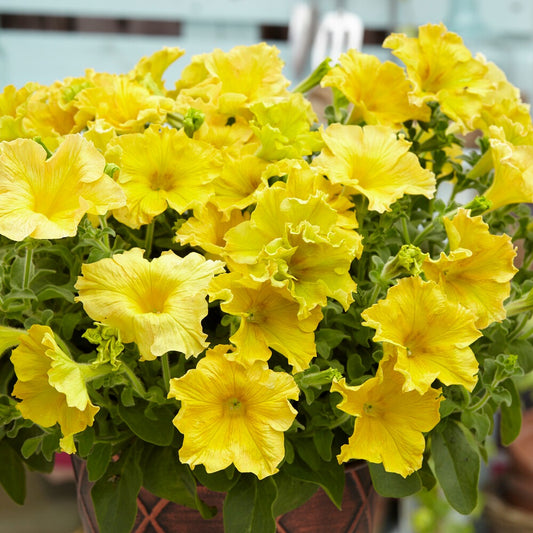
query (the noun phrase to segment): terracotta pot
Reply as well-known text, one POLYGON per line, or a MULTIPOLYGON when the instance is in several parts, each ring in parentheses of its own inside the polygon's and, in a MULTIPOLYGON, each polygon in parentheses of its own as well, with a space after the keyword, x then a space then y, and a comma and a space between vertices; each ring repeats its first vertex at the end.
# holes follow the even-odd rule
MULTIPOLYGON (((377 495, 372 485, 367 464, 363 462, 358 462, 347 468, 345 489, 341 512, 333 505, 324 491, 320 489, 302 506, 277 518, 277 533, 372 533, 377 531, 384 514, 384 500, 377 495)), ((208 505, 216 506, 219 511, 215 517, 205 521, 197 511, 157 497, 142 488, 137 498, 138 512, 132 533, 223 533, 222 510, 225 493, 211 491, 201 486, 197 489, 200 496, 208 505)), ((98 527, 90 494, 92 484, 88 481, 85 463, 73 456, 73 463, 77 486, 78 502, 80 517, 85 533, 98 533, 98 527)))

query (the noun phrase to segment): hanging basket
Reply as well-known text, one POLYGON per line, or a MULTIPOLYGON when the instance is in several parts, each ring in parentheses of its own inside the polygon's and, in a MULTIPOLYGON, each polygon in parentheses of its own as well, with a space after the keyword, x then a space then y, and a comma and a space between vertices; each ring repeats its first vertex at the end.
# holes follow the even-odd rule
MULTIPOLYGON (((277 518, 277 533, 343 533, 348 531, 352 533, 373 533, 381 523, 384 514, 385 502, 373 489, 367 462, 357 462, 346 469, 346 481, 342 507, 340 511, 334 505, 324 491, 320 489, 302 506, 277 518)), ((212 491, 202 486, 198 486, 199 497, 211 506, 215 506, 218 510, 214 518, 207 520, 203 519, 198 511, 155 496, 143 488, 137 498, 138 512, 132 533, 223 533, 222 509, 225 493, 212 491)), ((73 463, 77 487, 78 507, 83 528, 85 533, 99 533, 98 527, 90 493, 93 484, 88 480, 85 462, 73 455, 73 463)))

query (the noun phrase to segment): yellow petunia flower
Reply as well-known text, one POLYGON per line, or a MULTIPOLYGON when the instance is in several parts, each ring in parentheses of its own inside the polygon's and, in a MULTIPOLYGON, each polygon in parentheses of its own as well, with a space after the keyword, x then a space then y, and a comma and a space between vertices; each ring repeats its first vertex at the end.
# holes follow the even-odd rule
POLYGON ((22 416, 44 427, 51 427, 59 423, 63 437, 60 441, 61 449, 69 453, 76 453, 73 435, 82 431, 88 426, 92 426, 95 414, 100 410, 91 403, 86 386, 86 381, 90 377, 92 366, 75 363, 58 345, 49 326, 34 325, 20 337, 20 344, 13 350, 11 358, 18 381, 14 385, 13 396, 23 401, 17 404, 22 416))
POLYGON ((287 287, 292 296, 300 305, 299 318, 305 318, 315 306, 325 306, 329 297, 336 299, 346 309, 353 300, 352 294, 357 288, 349 272, 352 261, 362 253, 361 236, 354 231, 347 231, 336 226, 338 215, 327 203, 323 195, 319 193, 304 200, 288 197, 285 189, 281 186, 267 189, 259 195, 257 205, 249 220, 229 230, 225 236, 227 262, 231 270, 243 272, 258 281, 269 281, 276 287, 287 287))
POLYGON ((225 213, 221 211, 213 204, 209 202, 207 204, 194 209, 193 216, 187 219, 176 232, 175 240, 182 245, 188 244, 202 248, 206 253, 206 257, 213 258, 222 259, 224 254, 224 248, 226 244, 225 235, 227 231, 245 221, 249 220, 249 213, 238 210, 233 210, 229 216, 225 213))
POLYGON ((252 154, 242 154, 235 157, 225 153, 224 160, 224 164, 220 176, 213 183, 214 195, 211 200, 227 217, 234 209, 243 210, 256 202, 256 193, 268 186, 267 180, 263 175, 268 163, 262 159, 252 154))
POLYGON ((383 359, 378 368, 376 376, 368 380, 359 386, 347 386, 344 379, 332 383, 331 391, 340 393, 344 399, 336 406, 341 410, 355 416, 354 431, 347 444, 342 446, 338 459, 339 463, 346 462, 352 459, 362 459, 375 463, 382 463, 386 471, 397 473, 405 477, 421 468, 425 443, 423 432, 427 432, 434 428, 440 420, 439 409, 441 399, 441 391, 430 388, 422 394, 415 390, 403 391, 404 379, 402 374, 394 369, 394 361, 383 359))
POLYGON ((392 53, 406 64, 408 77, 413 84, 415 95, 422 101, 438 101, 443 112, 464 127, 472 129, 474 119, 478 117, 485 102, 491 99, 491 94, 494 84, 487 76, 487 66, 483 60, 473 57, 460 36, 450 31, 441 23, 421 26, 417 37, 408 37, 403 34, 392 33, 385 40, 382 47, 392 49, 392 53))
POLYGON ((26 131, 23 125, 24 116, 26 112, 27 102, 32 93, 42 86, 33 82, 29 82, 19 89, 12 85, 6 86, 0 94, 0 141, 8 141, 20 138, 24 138, 33 137, 32 132, 26 131))
POLYGON ((79 110, 75 118, 78 123, 86 125, 91 121, 99 121, 114 128, 118 134, 142 132, 147 123, 162 124, 165 120, 168 112, 174 111, 175 105, 173 100, 161 95, 154 94, 147 88, 136 81, 125 76, 105 73, 96 73, 88 71, 86 76, 93 86, 79 93, 76 98, 76 104, 79 110))
POLYGON ((193 57, 190 65, 183 70, 181 79, 175 84, 178 98, 183 96, 204 98, 209 95, 212 102, 216 103, 219 113, 230 115, 242 115, 250 117, 248 106, 254 102, 260 102, 268 98, 288 95, 287 87, 291 83, 282 75, 283 62, 279 57, 279 51, 275 46, 270 46, 265 43, 260 43, 249 46, 237 46, 227 52, 217 49, 210 53, 198 55, 193 57))
POLYGON ((117 164, 120 168, 117 180, 126 195, 126 206, 114 211, 113 215, 116 219, 132 228, 137 228, 144 224, 149 224, 153 218, 166 210, 167 206, 181 214, 188 209, 198 204, 205 204, 214 191, 210 183, 221 173, 221 162, 215 149, 205 143, 191 139, 181 130, 153 125, 141 133, 121 135, 112 140, 108 146, 107 156, 109 161, 117 164))
POLYGON ((0 234, 13 240, 20 241, 29 236, 38 239, 55 239, 75 235, 80 221, 85 213, 102 215, 125 204, 125 197, 119 186, 108 176, 104 173, 105 159, 92 144, 79 135, 68 135, 54 154, 47 161, 45 149, 34 141, 27 139, 20 139, 0 144, 0 234))
POLYGON ((471 310, 476 316, 476 328, 483 329, 493 322, 503 320, 506 315, 503 303, 510 294, 510 281, 517 270, 513 263, 516 252, 508 235, 492 235, 481 216, 471 217, 468 210, 460 209, 452 220, 444 218, 450 249, 450 255, 442 253, 438 260, 426 259, 422 268, 427 278, 436 282, 441 286, 450 300, 471 310))
POLYGON ((285 287, 279 288, 273 286, 268 282, 258 282, 234 272, 216 277, 210 285, 209 292, 211 299, 222 299, 221 309, 228 314, 241 317, 240 326, 230 340, 238 349, 227 357, 247 365, 259 359, 266 361, 271 357, 271 347, 286 357, 296 373, 309 367, 309 363, 316 355, 314 332, 323 316, 320 307, 315 307, 309 316, 300 320, 298 316, 299 306, 285 287))
POLYGON ((139 82, 157 94, 165 94, 165 90, 163 76, 168 67, 185 54, 184 50, 178 47, 164 47, 149 56, 142 57, 128 75, 132 79, 139 82))
POLYGON ((317 119, 310 102, 300 93, 293 93, 284 98, 275 98, 254 103, 249 107, 255 118, 250 123, 252 129, 262 144, 256 155, 266 160, 279 160, 285 158, 299 158, 319 151, 322 146, 322 139, 319 131, 311 131, 311 126, 317 119))
POLYGON ((422 168, 415 154, 409 151, 411 143, 403 139, 397 139, 394 130, 384 126, 364 126, 332 124, 323 133, 325 147, 319 156, 313 161, 313 165, 334 183, 339 183, 348 187, 357 194, 362 194, 368 198, 369 204, 368 209, 380 212, 388 211, 393 203, 406 194, 419 194, 431 199, 435 191, 435 175, 430 171, 422 168))
MULTIPOLYGON (((525 144, 515 145, 499 137, 490 138, 490 148, 494 169, 493 182, 484 194, 485 198, 491 202, 491 210, 507 205, 517 203, 533 203, 533 145, 525 144)), ((491 133, 497 130, 491 129, 491 133)))
POLYGON ((191 253, 183 258, 177 256, 171 251, 163 252, 160 257, 149 261, 143 258, 143 250, 135 248, 120 254, 92 263, 82 265, 82 273, 75 286, 80 293, 76 300, 82 303, 87 314, 94 320, 115 328, 120 332, 122 341, 126 343, 133 342, 137 343, 142 360, 152 360, 170 351, 180 351, 188 357, 199 354, 207 346, 201 324, 202 319, 207 315, 207 287, 213 276, 224 271, 223 262, 207 260, 199 254, 191 253))
POLYGON ((404 391, 416 390, 422 394, 426 392, 436 378, 446 385, 459 384, 472 391, 477 381, 478 363, 469 345, 482 335, 475 326, 475 317, 471 311, 449 300, 439 286, 433 281, 426 282, 418 277, 408 277, 399 280, 398 284, 389 289, 387 297, 361 313, 364 320, 363 325, 376 329, 374 342, 384 342, 385 358, 396 357, 395 369, 405 376, 404 391))
POLYGON ((183 377, 171 379, 169 397, 181 400, 181 407, 173 423, 184 436, 183 445, 179 452, 180 461, 193 467, 203 464, 208 473, 223 470, 233 463, 239 472, 252 472, 260 479, 274 474, 278 471, 277 467, 284 457, 284 432, 290 428, 297 413, 288 400, 298 400, 299 390, 290 374, 270 370, 265 362, 258 361, 247 367, 235 361, 230 361, 225 354, 229 346, 219 345, 206 353, 206 357, 199 361, 196 368, 188 371, 183 377))
POLYGON ((341 91, 353 106, 349 118, 349 123, 355 123, 364 122, 368 124, 378 124, 399 129, 406 120, 429 120, 430 108, 424 103, 416 105, 410 98, 412 87, 403 69, 390 61, 382 62, 375 56, 362 53, 354 49, 340 55, 339 64, 333 67, 324 77, 321 82, 322 87, 333 87, 341 91))

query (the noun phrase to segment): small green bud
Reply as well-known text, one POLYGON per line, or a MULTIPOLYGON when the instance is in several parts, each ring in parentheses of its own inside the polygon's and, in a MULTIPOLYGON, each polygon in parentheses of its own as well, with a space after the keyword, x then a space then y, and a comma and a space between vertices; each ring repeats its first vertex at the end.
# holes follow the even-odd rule
POLYGON ((492 205, 492 201, 488 200, 483 196, 477 196, 463 207, 471 211, 471 216, 476 216, 481 214, 490 209, 492 205))
POLYGON ((190 108, 185 115, 183 120, 183 124, 184 130, 188 137, 192 138, 194 132, 200 128, 203 123, 205 119, 205 115, 202 111, 192 108, 190 108))
POLYGON ((397 255, 386 263, 382 272, 382 279, 387 280, 393 279, 399 276, 404 275, 418 276, 422 271, 422 267, 424 260, 428 257, 428 253, 423 253, 418 247, 410 244, 403 245, 397 255))

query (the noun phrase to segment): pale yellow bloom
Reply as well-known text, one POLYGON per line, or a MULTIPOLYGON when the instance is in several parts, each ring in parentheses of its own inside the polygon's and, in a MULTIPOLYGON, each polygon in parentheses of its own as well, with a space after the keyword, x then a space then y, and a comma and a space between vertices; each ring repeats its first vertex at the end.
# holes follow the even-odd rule
POLYGON ((118 329, 123 343, 136 342, 142 360, 152 360, 170 351, 180 351, 188 357, 201 353, 207 345, 200 321, 207 315, 207 287, 213 276, 223 271, 223 264, 219 261, 211 261, 196 253, 191 253, 183 258, 177 256, 171 251, 164 252, 161 256, 150 261, 143 258, 143 250, 135 248, 120 254, 92 263, 82 265, 82 274, 75 285, 80 294, 76 299, 82 303, 87 314, 94 320, 118 329))
POLYGON ((324 77, 321 82, 322 87, 334 87, 341 91, 353 106, 349 118, 350 123, 364 122, 368 124, 378 124, 398 128, 407 120, 428 120, 430 115, 430 109, 425 103, 417 104, 411 102, 410 95, 413 89, 403 69, 390 61, 382 63, 376 56, 365 54, 354 49, 340 55, 339 64, 333 67, 324 77))
POLYGON ((476 327, 483 329, 495 321, 502 321, 506 315, 503 303, 510 294, 510 281, 517 270, 512 263, 516 253, 509 235, 492 235, 481 216, 471 217, 468 210, 460 209, 453 219, 444 218, 450 249, 450 255, 442 253, 438 260, 426 259, 423 269, 427 278, 436 282, 441 286, 450 300, 473 311, 476 317, 476 327))
POLYGON ((91 403, 86 386, 86 380, 91 371, 90 366, 78 364, 60 349, 49 326, 33 325, 26 334, 21 335, 19 346, 12 351, 11 359, 18 380, 13 389, 13 395, 22 401, 16 405, 23 416, 44 427, 51 427, 59 423, 63 437, 60 442, 62 450, 72 454, 76 451, 73 439, 73 435, 82 431, 88 426, 92 426, 95 415, 99 409, 91 403))
POLYGON ((475 326, 475 316, 471 311, 449 300, 439 286, 433 281, 426 282, 418 277, 401 278, 397 285, 390 288, 385 298, 363 312, 364 325, 376 329, 374 342, 384 342, 385 358, 396 357, 395 369, 404 375, 405 382, 403 386, 403 391, 416 390, 422 394, 427 391, 436 378, 446 385, 459 384, 472 391, 477 381, 478 363, 469 345, 482 335, 475 326))
POLYGON ((323 133, 325 146, 321 153, 313 162, 313 166, 326 175, 332 182, 348 186, 355 194, 362 194, 368 198, 370 210, 381 212, 388 211, 393 203, 406 194, 420 194, 432 199, 435 191, 435 175, 430 171, 422 168, 416 155, 409 151, 411 144, 403 139, 397 139, 394 130, 384 126, 367 126, 363 127, 352 125, 332 124, 323 133))
POLYGON ((125 197, 119 186, 108 176, 104 173, 105 159, 92 144, 80 135, 73 134, 67 136, 54 154, 47 161, 45 149, 30 139, 20 139, 0 144, 0 234, 13 240, 20 241, 29 236, 38 239, 55 239, 75 235, 80 221, 85 213, 102 215, 125 204, 125 197))
POLYGON ((267 361, 271 355, 270 347, 285 356, 296 372, 305 370, 316 355, 314 332, 322 318, 322 313, 320 307, 315 307, 309 316, 302 319, 298 318, 299 306, 285 287, 274 287, 268 282, 258 282, 234 272, 216 277, 211 283, 209 291, 211 299, 222 299, 221 309, 228 314, 241 317, 240 326, 229 340, 237 346, 237 351, 227 356, 244 364, 250 364, 257 360, 267 361))
POLYGON ((251 472, 261 479, 276 473, 285 453, 283 432, 289 430, 297 413, 288 400, 298 400, 299 390, 290 374, 270 370, 265 362, 257 361, 249 366, 244 366, 225 357, 228 346, 219 345, 214 349, 208 351, 205 358, 199 361, 195 369, 189 370, 182 378, 173 378, 170 383, 169 397, 181 400, 181 406, 174 420, 174 424, 184 437, 183 444, 179 452, 180 461, 193 467, 202 464, 208 473, 223 470, 233 463, 239 472, 251 472))
POLYGON ((375 463, 382 463, 386 471, 397 473, 405 477, 421 468, 425 446, 424 433, 434 428, 440 420, 439 409, 441 398, 441 391, 430 388, 422 394, 415 390, 403 391, 404 379, 402 373, 395 371, 393 360, 381 360, 376 376, 368 380, 359 386, 347 386, 344 379, 332 384, 331 391, 340 393, 344 399, 336 406, 341 410, 355 416, 354 431, 347 444, 342 446, 338 459, 340 463, 355 459, 362 459, 375 463))
POLYGON ((137 228, 152 221, 154 217, 165 211, 167 206, 181 214, 188 209, 197 205, 205 204, 214 191, 210 183, 221 173, 221 162, 215 149, 203 142, 191 139, 181 130, 153 125, 142 133, 128 134, 117 137, 110 142, 107 153, 109 161, 118 164, 120 170, 116 179, 126 194, 126 206, 112 212, 115 218, 130 227, 137 228))
POLYGON ((185 54, 184 50, 178 47, 163 47, 162 49, 155 52, 149 56, 145 56, 140 59, 135 66, 129 73, 129 77, 139 82, 156 94, 165 94, 163 75, 170 65, 185 54))

